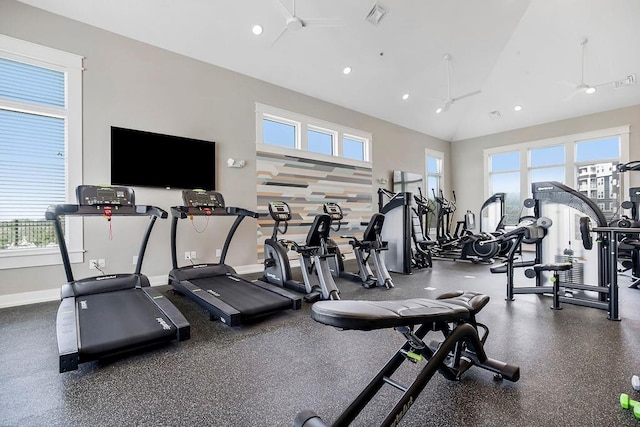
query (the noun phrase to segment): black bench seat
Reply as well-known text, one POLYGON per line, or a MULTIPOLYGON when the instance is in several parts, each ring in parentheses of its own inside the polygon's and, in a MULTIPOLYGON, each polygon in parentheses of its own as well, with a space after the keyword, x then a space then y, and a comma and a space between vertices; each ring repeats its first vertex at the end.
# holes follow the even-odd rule
POLYGON ((347 300, 333 301, 319 301, 312 306, 312 318, 318 322, 343 329, 363 330, 363 331, 404 326, 410 326, 434 322, 455 322, 469 319, 470 313, 468 309, 462 305, 424 298, 390 301, 351 301, 347 300))

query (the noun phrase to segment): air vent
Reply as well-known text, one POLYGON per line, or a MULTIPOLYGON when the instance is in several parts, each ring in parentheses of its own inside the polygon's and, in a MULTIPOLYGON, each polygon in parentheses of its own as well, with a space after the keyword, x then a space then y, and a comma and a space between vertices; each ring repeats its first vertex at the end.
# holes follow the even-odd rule
POLYGON ((386 13, 386 11, 381 7, 377 4, 376 3, 368 14, 365 19, 374 25, 377 26, 386 13))
POLYGON ((500 119, 501 117, 501 113, 498 111, 496 110, 489 113, 489 115, 490 119, 495 120, 500 119))

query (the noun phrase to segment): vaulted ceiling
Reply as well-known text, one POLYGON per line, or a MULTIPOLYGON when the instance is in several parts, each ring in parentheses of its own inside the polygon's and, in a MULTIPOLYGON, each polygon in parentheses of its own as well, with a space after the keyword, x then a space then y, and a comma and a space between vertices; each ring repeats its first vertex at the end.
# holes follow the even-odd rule
POLYGON ((629 85, 633 77, 640 78, 640 0, 296 0, 230 0, 20 0, 27 4, 250 76, 443 139, 453 141, 624 107, 640 104, 640 83, 629 85), (375 7, 380 18, 377 24, 365 18, 375 7), (460 97, 439 114, 434 111, 449 99, 460 97), (577 86, 600 85, 591 96, 577 86), (250 31, 256 23, 264 28, 260 37, 250 31), (304 24, 290 17, 295 4, 295 14, 304 24), (342 71, 348 65, 353 70, 347 76, 342 71), (513 110, 516 105, 522 105, 522 111, 513 110), (479 94, 463 97, 478 90, 479 94))

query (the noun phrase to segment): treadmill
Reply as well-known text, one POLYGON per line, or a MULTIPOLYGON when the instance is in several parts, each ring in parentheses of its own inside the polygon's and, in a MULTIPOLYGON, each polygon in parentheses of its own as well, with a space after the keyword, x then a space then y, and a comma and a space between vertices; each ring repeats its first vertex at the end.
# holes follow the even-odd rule
POLYGON ((80 185, 76 188, 77 204, 62 204, 49 206, 45 213, 46 220, 53 220, 67 281, 61 288, 61 303, 58 310, 56 323, 60 373, 77 370, 80 363, 120 354, 167 342, 188 340, 190 336, 190 324, 175 306, 159 291, 150 287, 149 278, 141 273, 143 258, 152 228, 157 218, 168 218, 167 212, 154 206, 135 205, 134 190, 128 187, 80 185), (75 280, 73 275, 61 219, 66 216, 92 216, 103 217, 110 221, 117 216, 149 216, 150 220, 141 244, 134 274, 112 274, 75 280))
POLYGON ((210 320, 219 320, 230 326, 236 326, 255 321, 265 316, 290 309, 297 310, 301 308, 301 297, 281 287, 260 280, 250 281, 238 275, 234 269, 225 262, 230 243, 239 225, 246 217, 257 218, 259 214, 242 208, 225 206, 224 199, 221 193, 213 191, 195 190, 184 190, 182 194, 184 205, 172 207, 171 212, 173 217, 171 231, 171 252, 173 269, 169 272, 169 283, 178 294, 185 295, 209 312, 210 320), (193 217, 194 216, 236 216, 227 236, 220 257, 219 263, 212 263, 178 266, 176 247, 176 239, 179 220, 193 217))

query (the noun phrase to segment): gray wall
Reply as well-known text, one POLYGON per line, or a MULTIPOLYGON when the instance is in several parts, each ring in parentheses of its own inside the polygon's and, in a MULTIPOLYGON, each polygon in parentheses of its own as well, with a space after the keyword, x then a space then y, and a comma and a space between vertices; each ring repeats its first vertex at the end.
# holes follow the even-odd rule
MULTIPOLYGON (((452 165, 453 172, 452 176, 453 180, 451 188, 455 189, 460 213, 470 209, 477 213, 486 197, 484 183, 483 150, 489 148, 532 141, 621 126, 630 125, 629 146, 629 160, 640 160, 640 135, 634 130, 640 128, 640 105, 630 107, 526 128, 480 137, 455 142, 451 144, 451 159, 455 159, 452 165)), ((624 177, 631 186, 640 186, 640 173, 630 172, 624 177)))
MULTIPOLYGON (((425 147, 440 151, 449 159, 449 142, 435 138, 224 69, 191 59, 10 0, 0 0, 0 33, 84 56, 83 93, 83 183, 88 184, 110 183, 109 131, 112 125, 216 141, 218 190, 222 192, 228 204, 256 210, 255 139, 255 101, 373 133, 373 178, 390 177, 393 169, 423 173, 425 147), (247 167, 240 169, 226 168, 227 157, 246 159, 247 167)), ((134 226, 114 224, 114 241, 108 241, 104 222, 85 221, 85 259, 106 258, 108 273, 131 271, 139 240, 134 226)), ((64 279, 62 266, 0 270, 0 295, 59 288, 64 279)), ((166 276, 170 268, 170 220, 156 223, 142 271, 151 277, 166 276)), ((238 231, 227 260, 233 267, 256 263, 256 221, 247 219, 238 231)), ((180 192, 136 188, 137 203, 156 205, 165 209, 182 203, 180 192)), ((215 248, 221 248, 224 235, 209 234, 213 241, 198 243, 183 240, 178 243, 179 251, 196 250, 199 260, 214 261, 215 248)), ((73 267, 77 278, 89 275, 88 262, 73 267)), ((220 221, 225 234, 229 224, 220 221)))

